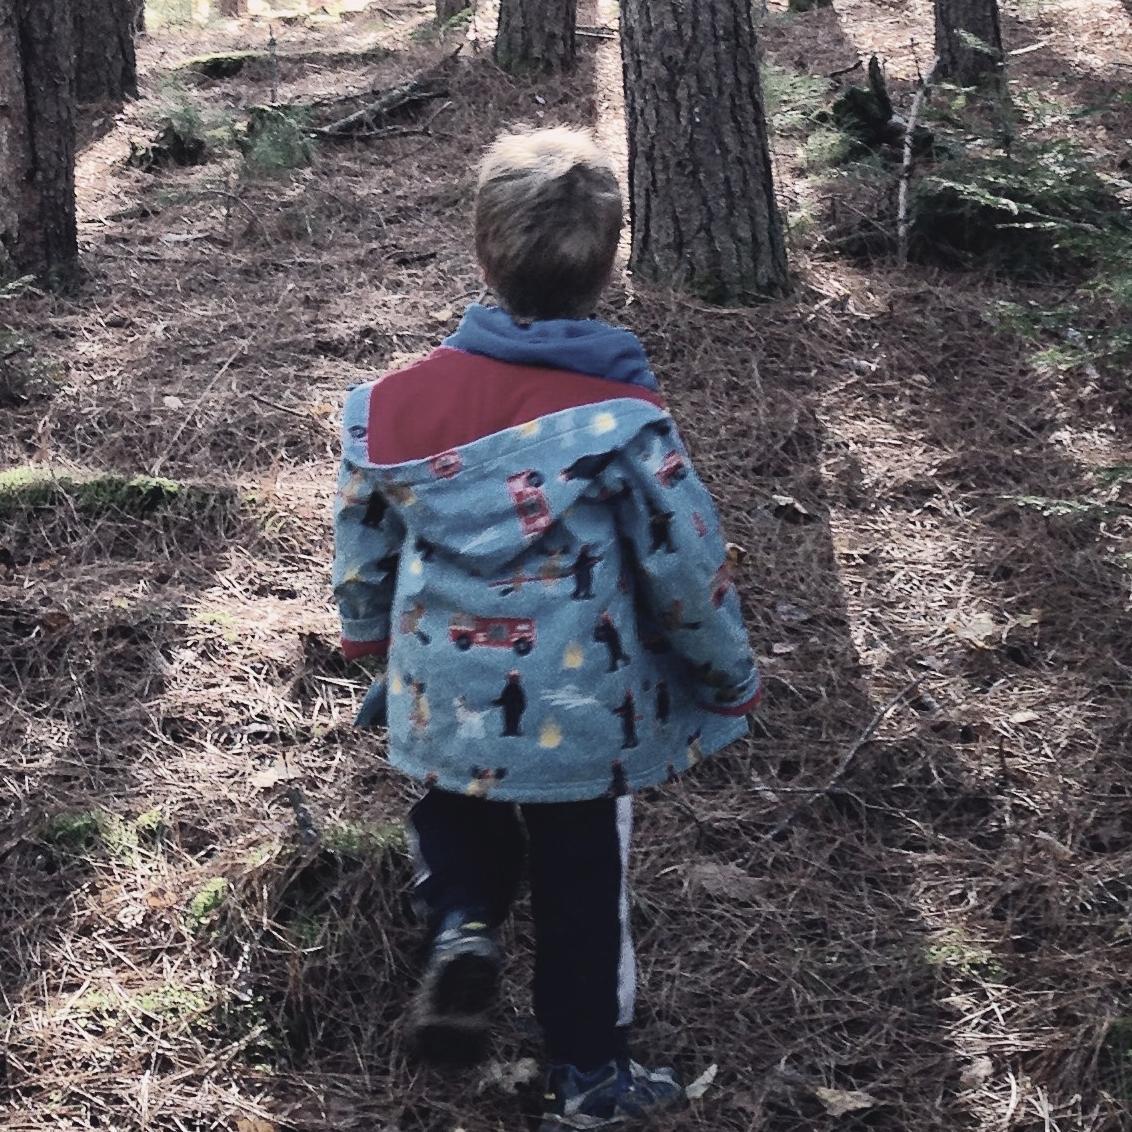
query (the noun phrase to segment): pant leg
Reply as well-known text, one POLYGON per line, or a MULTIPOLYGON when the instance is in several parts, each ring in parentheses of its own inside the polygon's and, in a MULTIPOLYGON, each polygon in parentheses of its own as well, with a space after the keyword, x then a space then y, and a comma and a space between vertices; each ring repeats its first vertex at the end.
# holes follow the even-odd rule
POLYGON ((550 1060, 588 1070, 625 1054, 635 1001, 636 967, 629 921, 628 857, 632 823, 630 796, 574 803, 529 805, 522 807, 529 840, 532 905, 536 932, 535 1011, 544 1032, 550 1060))
POLYGON ((407 828, 416 866, 413 896, 419 912, 433 933, 450 912, 462 912, 496 927, 506 918, 517 889, 524 861, 524 837, 515 806, 433 789, 412 808, 407 828))

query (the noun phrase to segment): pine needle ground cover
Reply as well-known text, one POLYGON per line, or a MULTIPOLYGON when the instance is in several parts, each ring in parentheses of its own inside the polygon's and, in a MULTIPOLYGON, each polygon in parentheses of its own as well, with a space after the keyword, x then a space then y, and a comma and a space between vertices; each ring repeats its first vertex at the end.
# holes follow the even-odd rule
MULTIPOLYGON (((509 930, 513 957, 493 1065, 461 1079, 431 1075, 408 1062, 402 1018, 418 955, 403 895, 409 872, 400 822, 413 791, 383 766, 380 739, 350 727, 366 673, 340 660, 327 584, 336 417, 344 388, 430 348, 481 288, 467 240, 474 158, 500 127, 519 122, 582 122, 619 137, 616 42, 591 38, 576 76, 536 83, 510 80, 466 46, 444 98, 408 123, 428 132, 316 145, 301 161, 250 171, 238 146, 217 145, 205 164, 143 171, 126 160, 154 129, 145 98, 91 137, 79 165, 86 285, 67 299, 14 287, 0 303, 0 627, 0 987, 4 1026, 1 1124, 7 1129, 487 1131, 521 1129, 538 1052, 526 988, 532 928, 522 911, 509 930)), ((767 685, 767 702, 750 743, 640 803, 634 916, 642 965, 641 1055, 694 1078, 717 1067, 701 1098, 661 1129, 1118 1132, 1132 1103, 1132 897, 1130 503, 1132 390, 1126 370, 1081 352, 1037 312, 1061 309, 1064 284, 847 258, 821 229, 823 183, 805 159, 813 86, 780 80, 776 169, 792 227, 795 294, 763 308, 723 311, 617 281, 604 312, 642 334, 735 541, 749 550, 739 578, 767 685)), ((433 30, 431 4, 393 0, 347 20, 298 19, 275 26, 281 53, 278 99, 304 103, 398 83, 445 58, 470 29, 433 30)), ((845 2, 843 12, 771 13, 763 39, 780 73, 829 73, 876 49, 887 53, 897 89, 916 74, 908 37, 928 41, 929 8, 845 2)), ((1121 5, 1024 5, 1007 22, 1008 50, 1036 43, 1065 62, 1063 98, 1091 107, 1132 61, 1132 28, 1121 5)), ((266 47, 267 26, 255 20, 160 28, 142 47, 145 94, 156 100, 178 60, 266 47)), ((203 122, 240 121, 270 99, 270 67, 178 87, 203 122)), ((1096 150, 1098 170, 1119 175, 1121 122, 1117 100, 1103 116, 1068 117, 1063 133, 1096 150)), ((1020 57, 1019 80, 1047 96, 1056 68, 1038 52, 1020 57)), ((611 20, 607 4, 582 14, 591 27, 611 20)))

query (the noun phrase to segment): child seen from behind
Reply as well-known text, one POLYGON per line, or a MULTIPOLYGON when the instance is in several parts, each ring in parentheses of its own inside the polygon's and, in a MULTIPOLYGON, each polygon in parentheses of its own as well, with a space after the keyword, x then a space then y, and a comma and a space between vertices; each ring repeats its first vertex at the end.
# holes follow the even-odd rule
POLYGON ((633 792, 665 782, 742 735, 760 689, 712 500, 696 475, 637 337, 591 317, 613 268, 622 222, 620 187, 608 162, 587 133, 553 129, 501 136, 481 165, 474 223, 477 256, 499 306, 471 305, 456 332, 423 360, 349 392, 344 411, 343 456, 336 507, 334 582, 347 657, 388 656, 386 676, 369 691, 359 723, 388 722, 390 762, 426 787, 408 822, 418 868, 413 894, 429 932, 430 950, 411 1020, 420 1051, 439 1060, 482 1055, 502 965, 498 938, 527 862, 536 940, 534 999, 549 1064, 543 1131, 611 1126, 677 1100, 682 1094, 670 1070, 646 1070, 628 1056, 636 971, 629 921, 628 865, 633 792))

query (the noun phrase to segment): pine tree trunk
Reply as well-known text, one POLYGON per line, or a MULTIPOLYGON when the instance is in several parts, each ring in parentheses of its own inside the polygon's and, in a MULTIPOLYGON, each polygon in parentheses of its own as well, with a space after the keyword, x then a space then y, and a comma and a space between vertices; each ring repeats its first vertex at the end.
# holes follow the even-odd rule
POLYGON ((936 74, 938 78, 965 86, 1001 82, 1004 56, 997 0, 935 0, 935 45, 939 63, 936 74))
POLYGON ((77 268, 74 162, 75 148, 74 109, 74 38, 69 0, 0 0, 0 273, 14 268, 18 274, 33 274, 49 283, 66 283, 77 268))
POLYGON ((470 5, 470 0, 436 0, 436 18, 438 23, 444 24, 466 10, 470 5))
POLYGON ((134 40, 137 12, 137 0, 71 0, 74 13, 77 52, 76 97, 79 102, 120 101, 127 97, 136 97, 138 92, 134 40))
POLYGON ((494 54, 496 64, 513 73, 536 71, 568 70, 574 66, 576 55, 575 25, 577 0, 501 0, 494 54))
POLYGON ((630 208, 632 223, 631 270, 644 280, 675 285, 715 302, 738 303, 756 296, 779 295, 787 290, 787 267, 781 220, 776 206, 756 42, 749 0, 621 0, 621 31, 629 147, 630 208))

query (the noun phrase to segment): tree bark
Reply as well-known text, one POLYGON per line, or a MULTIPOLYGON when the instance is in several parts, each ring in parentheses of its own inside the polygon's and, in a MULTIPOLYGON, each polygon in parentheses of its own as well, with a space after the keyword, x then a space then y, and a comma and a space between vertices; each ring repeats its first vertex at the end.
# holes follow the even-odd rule
POLYGON ((77 248, 74 166, 75 144, 74 109, 74 44, 70 0, 0 0, 0 272, 14 268, 18 274, 33 274, 51 284, 68 282, 77 268, 77 248))
POLYGON ((436 0, 436 18, 438 23, 444 24, 466 10, 470 5, 470 0, 436 0))
POLYGON ((1002 81, 1004 56, 997 0, 935 0, 935 46, 938 59, 937 78, 965 86, 996 84, 1002 81))
POLYGON ((749 0, 621 0, 621 31, 629 148, 630 211, 632 226, 631 269, 644 280, 675 285, 715 302, 740 303, 754 297, 783 294, 787 288, 787 267, 782 225, 775 199, 764 104, 759 77, 758 50, 749 0))
POLYGON ((76 94, 78 102, 121 101, 127 97, 136 97, 138 92, 134 38, 137 15, 137 0, 72 0, 77 53, 76 94))
POLYGON ((237 17, 243 14, 246 7, 245 0, 219 0, 218 9, 221 16, 228 18, 237 17))
POLYGON ((575 35, 577 0, 501 0, 494 52, 495 61, 502 68, 512 73, 566 70, 573 68, 576 58, 576 40, 575 35))

